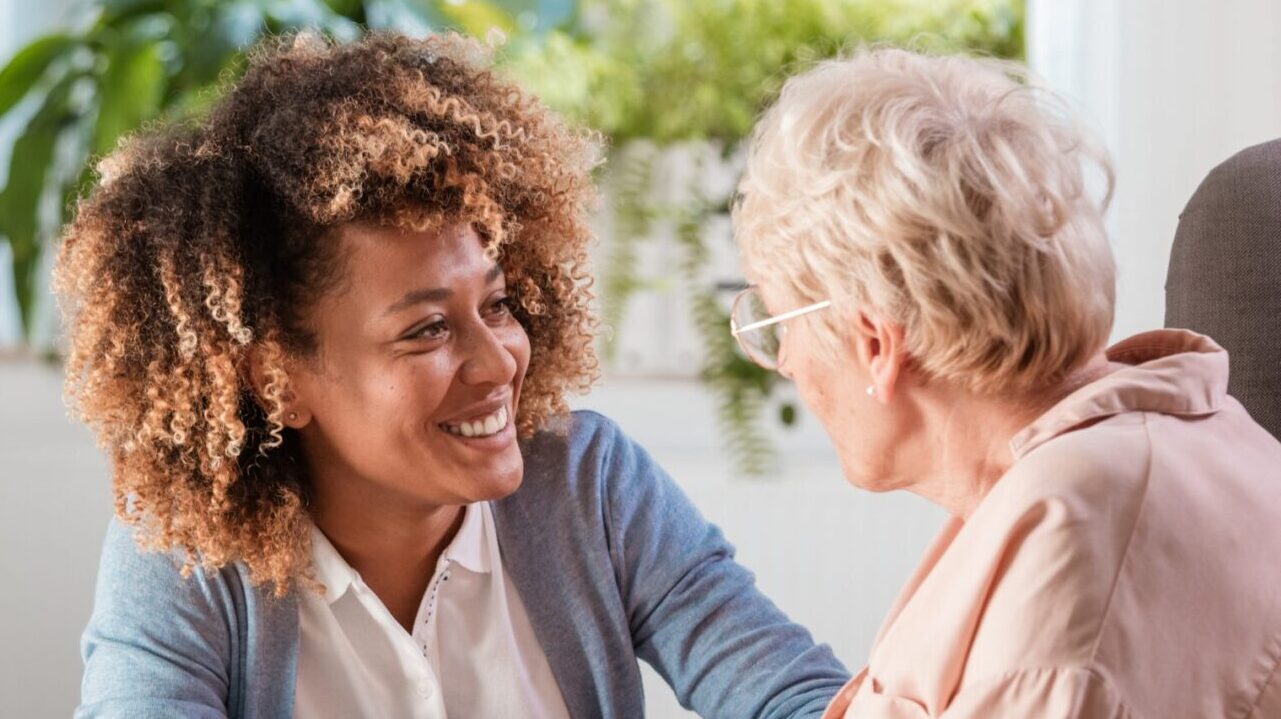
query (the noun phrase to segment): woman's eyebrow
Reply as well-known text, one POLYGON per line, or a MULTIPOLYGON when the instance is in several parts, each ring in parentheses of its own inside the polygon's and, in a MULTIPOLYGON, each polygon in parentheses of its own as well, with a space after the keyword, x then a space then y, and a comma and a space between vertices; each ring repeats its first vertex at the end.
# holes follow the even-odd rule
MULTIPOLYGON (((384 316, 394 314, 413 305, 426 302, 438 302, 453 296, 453 290, 449 288, 423 288, 408 292, 400 299, 394 303, 384 312, 384 316)), ((496 264, 487 271, 484 280, 485 284, 491 283, 502 274, 502 267, 496 264)))

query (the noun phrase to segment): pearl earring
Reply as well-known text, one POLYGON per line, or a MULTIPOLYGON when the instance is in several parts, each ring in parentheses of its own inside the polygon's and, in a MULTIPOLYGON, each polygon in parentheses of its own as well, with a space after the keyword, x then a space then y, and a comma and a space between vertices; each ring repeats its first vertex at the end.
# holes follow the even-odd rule
POLYGON ((297 421, 298 417, 298 413, 296 412, 291 412, 288 416, 289 421, 297 421))
POLYGON ((866 388, 866 394, 870 397, 876 396, 876 391, 874 386, 869 384, 866 388))

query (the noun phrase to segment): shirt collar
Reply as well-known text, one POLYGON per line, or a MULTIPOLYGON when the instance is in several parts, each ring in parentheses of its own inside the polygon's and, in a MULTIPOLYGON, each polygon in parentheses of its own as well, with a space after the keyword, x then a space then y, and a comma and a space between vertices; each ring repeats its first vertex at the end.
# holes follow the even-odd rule
POLYGON ((491 572, 491 558, 488 550, 488 540, 493 531, 484 503, 475 503, 466 506, 463 522, 453 540, 441 556, 447 560, 473 572, 487 574, 491 572))
POLYGON ((1070 394, 1012 438, 1009 445, 1017 460, 1041 444, 1084 423, 1131 411, 1145 411, 1188 416, 1211 414, 1219 410, 1226 396, 1228 379, 1228 353, 1208 337, 1184 330, 1158 330, 1136 335, 1106 350, 1114 371, 1070 394))
MULTIPOLYGON (((492 568, 489 546, 493 530, 489 514, 481 503, 464 506, 463 521, 455 537, 442 553, 441 562, 455 564, 475 573, 489 574, 492 568)), ((325 601, 331 604, 341 598, 352 585, 360 580, 358 573, 351 567, 320 529, 312 522, 311 527, 311 548, 313 571, 317 580, 325 585, 325 601)))
POLYGON ((315 578, 326 587, 324 597, 327 603, 331 604, 343 596, 355 581, 357 577, 355 572, 314 522, 311 525, 311 543, 312 565, 315 578))

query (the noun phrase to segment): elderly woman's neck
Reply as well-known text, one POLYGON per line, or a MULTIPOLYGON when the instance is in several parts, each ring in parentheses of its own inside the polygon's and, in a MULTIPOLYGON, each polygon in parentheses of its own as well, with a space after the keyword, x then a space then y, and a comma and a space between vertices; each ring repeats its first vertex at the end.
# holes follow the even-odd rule
POLYGON ((957 387, 937 386, 916 392, 913 401, 927 430, 920 435, 922 445, 913 455, 921 458, 922 465, 915 468, 917 479, 903 487, 945 508, 953 516, 965 521, 1016 461, 1009 443, 1012 438, 1070 394, 1110 372, 1107 358, 1101 351, 1082 367, 1052 389, 1029 396, 981 396, 957 387))

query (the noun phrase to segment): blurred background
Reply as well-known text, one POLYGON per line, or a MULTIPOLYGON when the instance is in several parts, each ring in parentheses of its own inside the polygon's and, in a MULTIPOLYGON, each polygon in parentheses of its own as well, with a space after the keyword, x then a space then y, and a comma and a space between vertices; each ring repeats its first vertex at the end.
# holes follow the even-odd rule
MULTIPOLYGON (((343 39, 375 26, 419 35, 448 27, 496 41, 501 69, 576 122, 599 129, 611 143, 598 179, 603 191, 594 261, 605 329, 600 348, 608 369, 597 389, 574 405, 601 410, 648 447, 709 517, 723 527, 767 594, 857 671, 886 610, 943 516, 911 495, 869 495, 846 486, 822 430, 796 404, 791 386, 740 358, 727 331, 727 305, 739 283, 726 210, 742 161, 742 144, 755 116, 788 75, 861 42, 886 42, 943 51, 966 51, 1024 60, 1071 103, 1114 154, 1119 181, 1108 222, 1120 269, 1116 338, 1162 325, 1164 276, 1178 213, 1211 167, 1249 145, 1281 136, 1281 4, 1271 0, 730 0, 330 0, 0 0, 0 641, 0 717, 69 716, 79 694, 78 636, 90 612, 98 549, 111 509, 108 469, 87 431, 68 420, 61 398, 56 310, 48 291, 49 268, 67 210, 93 179, 88 164, 145 123, 197 117, 240 70, 241 50, 263 34, 310 26, 343 39)), ((650 717, 688 717, 652 672, 646 673, 650 717)))

